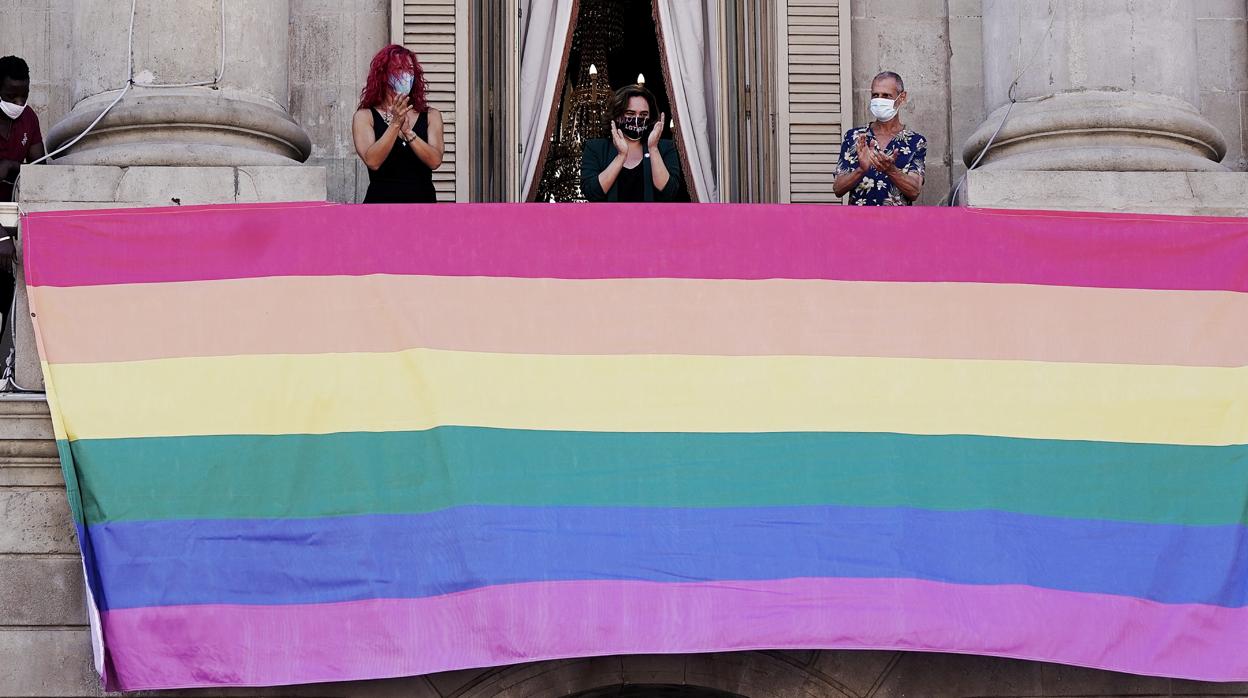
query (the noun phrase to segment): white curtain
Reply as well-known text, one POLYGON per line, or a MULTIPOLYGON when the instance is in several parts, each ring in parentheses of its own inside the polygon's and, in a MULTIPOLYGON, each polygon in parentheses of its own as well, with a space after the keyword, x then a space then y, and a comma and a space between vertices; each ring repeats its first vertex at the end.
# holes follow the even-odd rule
POLYGON ((679 116, 678 130, 685 146, 690 171, 685 176, 695 187, 698 201, 714 202, 719 200, 716 164, 717 147, 716 116, 719 101, 718 88, 719 53, 717 24, 718 0, 654 0, 659 12, 665 54, 670 79, 668 88, 679 116))
POLYGON ((552 114, 552 107, 572 18, 573 0, 520 0, 523 11, 520 42, 520 86, 519 93, 520 139, 523 146, 522 163, 522 198, 527 196, 538 174, 536 170, 552 114))

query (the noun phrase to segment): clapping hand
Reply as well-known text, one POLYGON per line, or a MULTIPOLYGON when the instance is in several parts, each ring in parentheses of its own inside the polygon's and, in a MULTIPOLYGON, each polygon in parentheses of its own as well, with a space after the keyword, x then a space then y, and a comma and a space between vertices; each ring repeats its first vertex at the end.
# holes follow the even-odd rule
POLYGON ((395 100, 390 108, 390 113, 391 119, 390 126, 398 128, 402 130, 405 125, 407 115, 411 109, 408 95, 403 95, 395 100))
POLYGON ((666 121, 666 117, 664 113, 661 113, 658 119, 652 128, 648 138, 648 148, 651 149, 657 148, 664 125, 666 121))
POLYGON ((610 122, 611 138, 614 145, 620 155, 627 156, 629 146, 628 140, 617 127, 614 121, 610 122))
POLYGON ((875 150, 874 156, 876 168, 880 171, 886 173, 892 172, 896 162, 896 153, 875 150))
POLYGON ((877 166, 877 151, 868 141, 866 134, 859 134, 855 145, 858 158, 858 169, 864 172, 868 171, 873 167, 877 166))

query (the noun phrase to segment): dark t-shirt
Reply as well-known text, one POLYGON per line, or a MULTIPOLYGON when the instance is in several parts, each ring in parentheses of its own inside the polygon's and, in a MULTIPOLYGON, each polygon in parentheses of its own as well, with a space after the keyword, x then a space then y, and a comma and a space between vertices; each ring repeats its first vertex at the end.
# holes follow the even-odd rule
POLYGON ((626 167, 622 169, 617 179, 618 202, 645 202, 644 164, 640 162, 631 169, 626 167))
MULTIPOLYGON (((26 162, 31 147, 42 142, 42 137, 38 117, 32 108, 27 107, 16 120, 11 121, 0 115, 0 119, 10 122, 12 128, 7 140, 0 131, 0 160, 14 160, 22 162, 26 162)), ((12 197, 12 182, 10 177, 9 181, 0 181, 0 201, 10 201, 12 197)))

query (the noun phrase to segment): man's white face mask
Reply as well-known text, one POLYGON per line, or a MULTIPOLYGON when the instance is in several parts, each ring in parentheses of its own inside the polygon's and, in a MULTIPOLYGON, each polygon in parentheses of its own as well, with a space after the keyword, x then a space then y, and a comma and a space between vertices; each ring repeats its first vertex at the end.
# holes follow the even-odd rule
POLYGON ((870 103, 870 111, 875 118, 882 122, 887 122, 894 118, 897 114, 896 101, 892 99, 880 98, 873 98, 870 103))
POLYGON ((22 114, 26 106, 25 104, 16 104, 0 100, 0 110, 9 118, 15 120, 22 114))

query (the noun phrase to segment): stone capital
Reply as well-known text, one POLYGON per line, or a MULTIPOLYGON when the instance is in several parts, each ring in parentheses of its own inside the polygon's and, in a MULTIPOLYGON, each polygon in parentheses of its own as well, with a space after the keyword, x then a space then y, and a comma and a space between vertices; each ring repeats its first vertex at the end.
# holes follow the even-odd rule
POLYGON ((968 165, 984 154, 979 166, 987 169, 1115 171, 1225 171, 1219 163, 1228 148, 1220 131, 1200 114, 1196 48, 1197 15, 1190 0, 1051 0, 1045 3, 1008 0, 985 0, 983 7, 984 99, 992 113, 964 145, 963 157, 968 165))
POLYGON ((55 160, 59 163, 128 166, 242 166, 299 164, 308 158, 312 147, 307 134, 286 112, 289 84, 288 36, 290 17, 290 0, 137 0, 133 3, 114 0, 73 0, 72 54, 74 109, 48 131, 48 145, 54 150, 80 136, 113 101, 130 76, 134 81, 123 97, 88 134, 55 160))
MULTIPOLYGON (((311 143, 307 134, 280 105, 268 100, 228 90, 218 90, 204 87, 150 90, 136 87, 81 141, 57 161, 66 164, 89 164, 167 166, 187 165, 210 166, 281 165, 305 161, 311 152, 311 143)), ((47 137, 49 149, 55 149, 80 134, 115 97, 114 93, 103 93, 84 100, 50 130, 47 137)))
POLYGON ((1174 97, 1144 92, 1096 90, 1079 90, 1058 93, 997 108, 966 142, 962 156, 968 167, 992 141, 979 167, 987 169, 1123 171, 1226 171, 1219 161, 1225 156, 1227 145, 1221 133, 1190 104, 1174 97))

